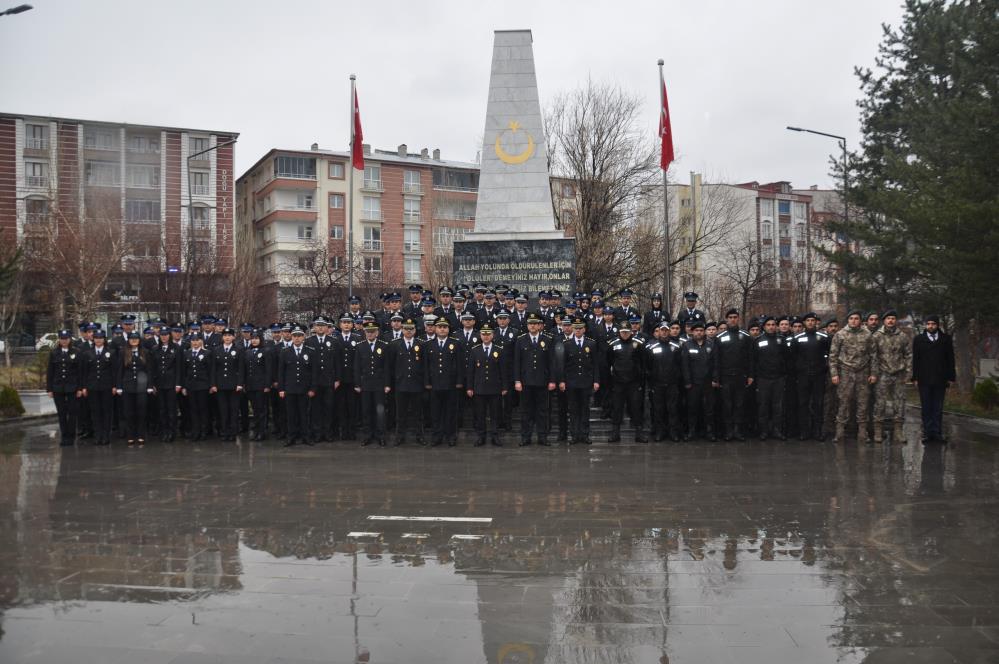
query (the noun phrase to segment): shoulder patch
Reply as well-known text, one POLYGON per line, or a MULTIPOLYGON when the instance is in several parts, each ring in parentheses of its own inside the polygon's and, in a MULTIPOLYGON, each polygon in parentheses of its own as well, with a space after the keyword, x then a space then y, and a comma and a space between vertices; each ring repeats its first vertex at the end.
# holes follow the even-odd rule
POLYGON ((745 331, 740 329, 739 331, 741 336, 751 336, 745 331))

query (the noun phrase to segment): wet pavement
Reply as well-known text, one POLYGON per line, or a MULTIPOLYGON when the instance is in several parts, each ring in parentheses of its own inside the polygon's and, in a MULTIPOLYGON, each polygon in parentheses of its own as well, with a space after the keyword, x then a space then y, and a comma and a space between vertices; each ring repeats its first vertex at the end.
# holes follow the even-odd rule
POLYGON ((0 661, 86 664, 239 662, 516 663, 999 662, 999 434, 951 420, 952 446, 873 448, 812 443, 596 444, 588 448, 438 448, 362 449, 343 443, 287 451, 273 443, 147 445, 146 449, 58 448, 53 424, 0 432, 0 661))

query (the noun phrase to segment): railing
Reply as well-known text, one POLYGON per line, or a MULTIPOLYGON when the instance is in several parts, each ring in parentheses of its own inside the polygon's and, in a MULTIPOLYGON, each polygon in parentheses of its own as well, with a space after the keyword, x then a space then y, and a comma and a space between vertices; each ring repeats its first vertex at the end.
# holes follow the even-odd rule
POLYGON ((127 145, 127 151, 131 153, 142 154, 159 154, 160 150, 158 146, 154 146, 148 145, 143 146, 127 145))
POLYGON ((284 204, 279 206, 279 209, 289 211, 293 211, 316 212, 317 208, 313 205, 284 204))
POLYGON ((108 144, 93 142, 95 141, 88 141, 85 137, 84 149, 107 151, 119 151, 119 146, 113 143, 108 144))
POLYGON ((279 172, 274 176, 277 178, 293 179, 308 180, 315 180, 317 179, 315 174, 292 173, 290 172, 279 172))
POLYGON ((96 187, 119 187, 122 182, 118 179, 92 178, 86 181, 87 186, 96 187))
POLYGON ((404 223, 419 223, 421 220, 421 214, 419 213, 404 212, 403 219, 404 223))
POLYGON ((46 222, 48 219, 48 213, 34 213, 28 212, 25 218, 26 224, 40 224, 46 222))
POLYGON ((33 138, 30 137, 26 139, 25 148, 43 150, 48 149, 48 140, 45 138, 33 138))
POLYGON ((43 188, 48 186, 49 181, 48 176, 40 176, 30 175, 25 177, 26 186, 31 187, 39 187, 43 188))
POLYGON ((192 186, 192 194, 200 196, 206 196, 210 195, 210 185, 200 185, 196 184, 192 186))
POLYGON ((367 211, 362 211, 362 221, 382 221, 383 217, 381 211, 369 211, 365 210, 367 211))
POLYGON ((440 185, 436 184, 433 186, 434 190, 443 191, 461 192, 470 193, 475 193, 478 191, 478 187, 463 187, 448 185, 440 185))
POLYGON ((130 188, 143 189, 159 189, 161 184, 157 183, 152 183, 145 181, 131 180, 126 186, 130 188))
MULTIPOLYGON (((422 242, 404 242, 404 251, 409 252, 418 252, 422 251, 422 242)), ((417 280, 407 278, 406 281, 415 281, 417 280)))
POLYGON ((363 240, 362 246, 363 250, 368 251, 382 251, 383 243, 381 240, 363 240))
POLYGON ((454 221, 475 221, 475 214, 455 213, 438 213, 434 215, 437 220, 454 221))
POLYGON ((362 189, 372 191, 383 191, 384 189, 383 184, 381 179, 364 179, 362 189))
POLYGON ((403 189, 404 193, 422 194, 423 192, 422 185, 419 183, 404 183, 403 189))

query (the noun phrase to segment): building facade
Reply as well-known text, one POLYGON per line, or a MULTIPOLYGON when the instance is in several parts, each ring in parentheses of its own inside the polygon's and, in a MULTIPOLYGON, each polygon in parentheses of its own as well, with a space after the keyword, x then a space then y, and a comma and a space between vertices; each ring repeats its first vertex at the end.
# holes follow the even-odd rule
POLYGON ((238 225, 254 245, 257 278, 263 297, 274 302, 277 313, 292 313, 303 310, 297 294, 320 287, 320 279, 344 292, 347 287, 349 248, 353 237, 354 288, 367 296, 412 283, 428 284, 450 283, 452 245, 474 226, 479 167, 471 163, 442 160, 439 150, 410 153, 405 144, 392 151, 364 149, 365 171, 351 174, 349 153, 322 150, 315 144, 309 151, 272 149, 236 181, 238 225), (347 221, 351 196, 353 200, 353 217, 347 221))
POLYGON ((143 282, 151 278, 162 286, 167 275, 193 269, 192 256, 206 263, 201 272, 223 274, 232 269, 234 252, 234 145, 225 145, 191 160, 187 157, 236 139, 236 132, 141 125, 15 114, 0 114, 0 232, 5 241, 13 237, 20 244, 71 225, 83 237, 98 212, 120 226, 126 249, 101 294, 101 310, 131 309, 130 302, 139 301, 143 282))

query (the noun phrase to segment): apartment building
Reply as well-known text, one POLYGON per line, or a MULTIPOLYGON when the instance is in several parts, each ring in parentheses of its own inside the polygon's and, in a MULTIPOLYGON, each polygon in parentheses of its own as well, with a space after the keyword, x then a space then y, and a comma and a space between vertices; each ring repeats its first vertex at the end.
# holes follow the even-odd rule
POLYGON ((129 309, 140 296, 143 280, 163 281, 167 275, 191 270, 191 256, 201 256, 201 272, 222 276, 232 269, 234 234, 234 146, 229 144, 189 160, 190 156, 233 140, 239 135, 232 132, 0 113, 0 238, 15 238, 19 244, 51 229, 49 222, 57 215, 61 222, 80 221, 79 230, 84 234, 98 207, 121 224, 128 251, 103 290, 101 308, 106 310, 129 309))
POLYGON ((348 242, 352 230, 356 289, 370 294, 412 283, 450 283, 450 256, 454 242, 474 227, 478 174, 477 164, 442 159, 439 150, 410 153, 405 143, 394 150, 374 150, 364 145, 365 171, 349 178, 349 153, 325 150, 314 144, 310 150, 271 149, 236 181, 238 224, 254 242, 260 296, 274 301, 277 311, 295 311, 295 291, 314 285, 316 260, 323 262, 340 288, 347 287, 348 242), (353 198, 353 216, 348 222, 349 197, 353 198))

